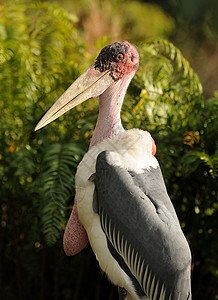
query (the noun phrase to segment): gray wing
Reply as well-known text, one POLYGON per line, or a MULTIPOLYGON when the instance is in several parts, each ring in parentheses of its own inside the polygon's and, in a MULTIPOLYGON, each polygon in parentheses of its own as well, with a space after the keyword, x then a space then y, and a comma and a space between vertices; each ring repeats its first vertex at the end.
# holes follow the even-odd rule
POLYGON ((174 208, 168 196, 162 176, 160 168, 145 170, 143 174, 136 174, 116 165, 109 151, 104 151, 98 155, 96 166, 95 191, 94 202, 95 211, 99 214, 102 228, 107 238, 108 248, 121 267, 131 279, 139 297, 147 296, 150 299, 159 299, 184 300, 191 299, 190 280, 190 265, 191 257, 189 247, 180 227, 174 208))

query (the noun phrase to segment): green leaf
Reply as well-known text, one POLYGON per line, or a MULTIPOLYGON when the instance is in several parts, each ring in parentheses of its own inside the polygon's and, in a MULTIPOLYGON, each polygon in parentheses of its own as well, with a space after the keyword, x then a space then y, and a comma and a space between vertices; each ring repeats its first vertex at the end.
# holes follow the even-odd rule
POLYGON ((43 231, 46 243, 50 246, 53 246, 62 234, 63 228, 63 224, 67 218, 65 216, 69 201, 72 201, 74 193, 74 178, 76 170, 76 167, 81 159, 83 151, 79 146, 79 144, 73 143, 69 143, 65 144, 55 143, 44 149, 44 158, 42 164, 42 169, 37 182, 41 182, 41 190, 40 194, 41 200, 40 209, 41 213, 40 217, 43 231))

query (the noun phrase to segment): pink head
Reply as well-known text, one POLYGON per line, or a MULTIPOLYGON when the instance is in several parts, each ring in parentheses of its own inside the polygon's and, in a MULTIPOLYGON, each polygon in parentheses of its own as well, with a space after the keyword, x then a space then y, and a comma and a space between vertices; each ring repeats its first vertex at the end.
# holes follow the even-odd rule
POLYGON ((103 72, 104 72, 108 70, 110 71, 110 76, 116 81, 121 79, 126 75, 133 72, 135 73, 138 68, 139 62, 139 56, 137 51, 131 44, 126 41, 125 41, 121 43, 119 42, 114 42, 116 43, 110 45, 103 48, 94 63, 95 68, 100 70, 98 71, 103 72))
POLYGON ((132 78, 138 68, 139 62, 139 56, 136 48, 126 41, 122 42, 123 43, 117 42, 103 48, 94 63, 75 81, 55 103, 43 117, 37 125, 35 129, 36 131, 54 120, 67 111, 90 98, 98 98, 114 83, 121 81, 125 78, 132 78))

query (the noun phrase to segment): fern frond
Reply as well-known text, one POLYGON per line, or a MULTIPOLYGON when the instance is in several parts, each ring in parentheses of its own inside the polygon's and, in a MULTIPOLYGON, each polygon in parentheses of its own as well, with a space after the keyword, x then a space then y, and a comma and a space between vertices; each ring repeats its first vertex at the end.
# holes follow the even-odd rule
POLYGON ((155 52, 156 55, 161 55, 169 59, 175 71, 179 74, 180 78, 183 78, 190 82, 190 92, 193 93, 197 94, 202 95, 203 91, 203 88, 198 76, 191 67, 189 62, 185 59, 180 50, 177 48, 171 43, 165 40, 161 39, 152 39, 147 42, 148 46, 149 44, 155 52))
POLYGON ((154 39, 143 43, 140 47, 140 64, 139 69, 133 81, 132 86, 138 89, 140 96, 137 100, 133 109, 134 117, 137 122, 134 126, 144 128, 146 123, 152 124, 153 128, 157 126, 168 126, 174 130, 185 127, 189 124, 191 128, 196 122, 196 117, 199 111, 204 105, 203 91, 202 86, 197 74, 194 72, 189 63, 183 56, 181 52, 172 44, 164 40, 158 39, 154 39), (190 111, 192 111, 192 118, 190 118, 190 111), (145 124, 144 120, 148 120, 145 124))
POLYGON ((73 143, 64 144, 56 143, 45 149, 45 154, 43 162, 43 168, 39 179, 41 183, 41 196, 42 200, 40 210, 40 216, 42 227, 46 243, 50 246, 54 245, 57 240, 62 234, 65 224, 66 217, 65 215, 69 200, 74 196, 74 177, 77 165, 81 158, 84 152, 79 144, 73 143))
POLYGON ((218 152, 217 152, 211 156, 204 152, 198 151, 189 151, 182 159, 183 164, 186 175, 189 175, 195 171, 199 166, 202 163, 206 165, 208 169, 210 175, 215 178, 217 176, 218 168, 218 152))

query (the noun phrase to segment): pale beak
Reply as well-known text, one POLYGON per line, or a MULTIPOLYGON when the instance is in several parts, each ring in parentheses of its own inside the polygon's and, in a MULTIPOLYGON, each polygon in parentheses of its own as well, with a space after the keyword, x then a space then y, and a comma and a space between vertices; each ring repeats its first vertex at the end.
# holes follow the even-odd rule
POLYGON ((64 93, 54 104, 43 117, 39 122, 35 128, 35 131, 45 126, 72 108, 83 102, 88 99, 96 97, 102 94, 114 81, 110 75, 109 70, 102 72, 95 68, 94 63, 64 92, 64 93))

